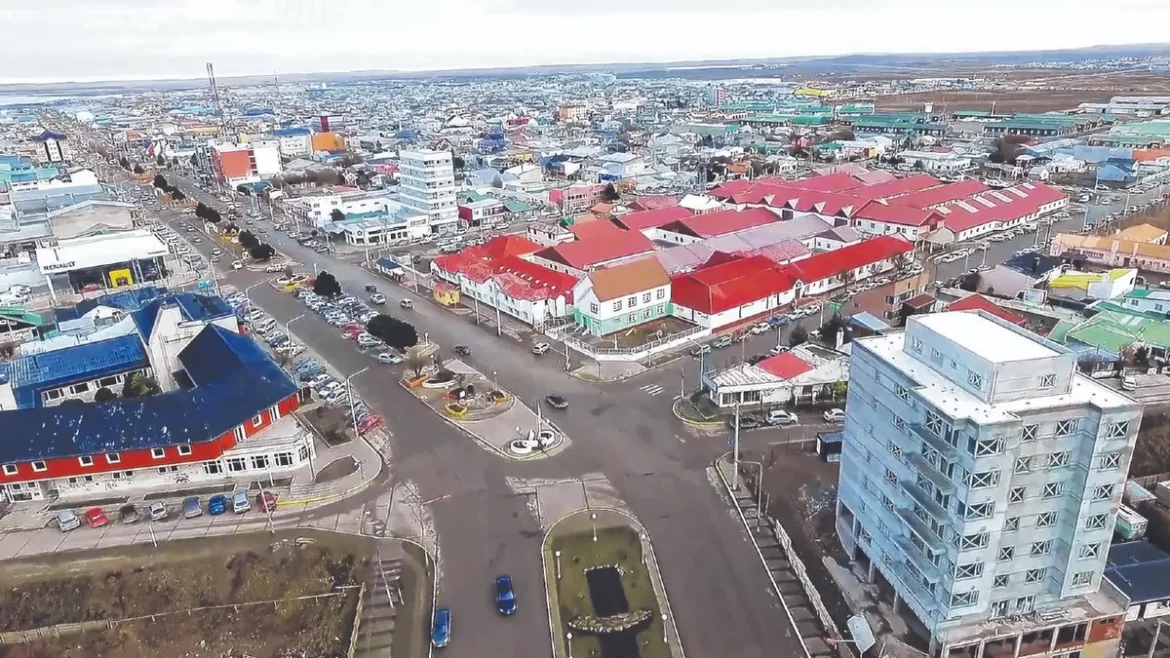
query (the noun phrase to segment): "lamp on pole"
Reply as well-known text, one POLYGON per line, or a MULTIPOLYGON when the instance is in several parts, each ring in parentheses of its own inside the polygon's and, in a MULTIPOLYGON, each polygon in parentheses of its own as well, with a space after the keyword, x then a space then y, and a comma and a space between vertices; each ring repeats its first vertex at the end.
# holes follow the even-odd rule
POLYGON ((740 417, 741 400, 736 400, 734 407, 733 453, 732 491, 738 491, 739 483, 738 465, 739 463, 739 445, 740 425, 741 415, 740 417))
POLYGON ((596 524, 597 519, 597 515, 595 512, 590 514, 592 525, 593 537, 593 541, 596 542, 598 541, 597 531, 596 524))
POLYGON ((350 408, 355 440, 359 438, 358 429, 358 423, 355 411, 355 399, 352 390, 352 380, 371 368, 368 366, 352 374, 346 378, 346 387, 350 408))

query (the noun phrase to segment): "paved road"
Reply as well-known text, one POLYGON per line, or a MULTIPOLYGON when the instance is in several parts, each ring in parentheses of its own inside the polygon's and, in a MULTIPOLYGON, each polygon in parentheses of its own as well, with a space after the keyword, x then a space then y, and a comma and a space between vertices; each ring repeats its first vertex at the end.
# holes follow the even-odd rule
MULTIPOLYGON (((482 654, 482 647, 517 658, 548 656, 548 636, 539 553, 541 534, 522 497, 512 494, 505 477, 556 478, 603 472, 644 524, 654 542, 683 643, 690 656, 734 656, 746 658, 799 654, 796 636, 783 617, 746 539, 707 479, 706 469, 716 455, 726 450, 724 437, 696 438, 681 427, 670 413, 670 396, 647 396, 635 403, 624 387, 600 388, 566 376, 554 360, 536 360, 524 346, 502 340, 417 298, 412 321, 442 345, 466 344, 473 349, 472 362, 485 372, 496 371, 501 384, 532 403, 553 391, 566 395, 571 405, 556 420, 574 440, 571 448, 553 458, 522 464, 500 460, 426 410, 397 384, 397 367, 375 367, 354 381, 371 407, 385 417, 394 436, 394 472, 417 483, 425 500, 447 496, 432 506, 443 558, 442 602, 452 605, 463 631, 446 653, 453 658, 482 654), (512 573, 523 604, 517 619, 499 620, 491 607, 490 580, 500 572, 512 573)), ((389 309, 412 295, 359 268, 310 252, 272 232, 271 243, 296 261, 333 272, 347 290, 359 291, 369 283, 387 294, 389 309)), ((293 324, 292 333, 345 374, 373 364, 333 329, 311 314, 293 324)), ((253 300, 283 322, 305 311, 296 300, 264 285, 252 290, 253 300)), ((194 198, 219 207, 220 203, 177 177, 175 182, 194 198)), ((252 273, 233 273, 226 279, 241 289, 260 277, 252 273)))

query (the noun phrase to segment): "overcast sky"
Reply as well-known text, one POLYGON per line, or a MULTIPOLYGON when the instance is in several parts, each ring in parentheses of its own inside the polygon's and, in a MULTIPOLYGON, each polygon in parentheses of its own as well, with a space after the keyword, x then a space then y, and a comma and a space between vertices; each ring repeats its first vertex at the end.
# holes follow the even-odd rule
POLYGON ((744 4, 705 0, 569 0, 237 0, 0 0, 0 83, 201 77, 209 60, 220 76, 375 69, 419 70, 555 64, 827 55, 861 52, 954 52, 1064 48, 1163 41, 1159 28, 1170 25, 1170 0, 981 0, 977 2, 953 0, 758 0, 744 4))

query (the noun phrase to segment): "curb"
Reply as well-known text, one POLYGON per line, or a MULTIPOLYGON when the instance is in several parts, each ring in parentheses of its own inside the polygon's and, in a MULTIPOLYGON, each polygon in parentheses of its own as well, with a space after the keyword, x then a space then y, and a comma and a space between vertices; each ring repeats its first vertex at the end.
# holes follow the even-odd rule
MULTIPOLYGON (((464 426, 462 422, 452 419, 430 406, 427 402, 416 395, 400 379, 399 384, 405 389, 420 403, 426 407, 442 420, 472 438, 476 443, 501 457, 513 462, 524 462, 553 457, 561 451, 549 452, 535 452, 528 455, 514 455, 483 439, 464 426)), ((562 430, 550 421, 549 425, 564 437, 568 436, 562 430)), ((563 438, 560 446, 562 450, 566 447, 563 438)), ((483 422, 479 421, 463 421, 466 422, 483 422)))
POLYGON ((681 398, 675 398, 671 408, 673 414, 678 420, 691 427, 698 429, 715 429, 722 428, 725 424, 721 421, 699 421, 684 417, 678 409, 681 402, 681 398))
MULTIPOLYGON (((653 565, 653 570, 658 576, 657 580, 662 594, 660 604, 663 609, 659 611, 666 614, 671 622, 677 654, 672 649, 668 640, 667 645, 668 652, 676 658, 685 658, 685 653, 675 617, 657 559, 653 544, 649 533, 639 519, 628 512, 610 506, 590 507, 586 499, 586 507, 566 514, 554 521, 545 532, 541 545, 541 558, 546 596, 546 607, 549 623, 551 652, 552 658, 558 658, 558 647, 557 636, 552 617, 552 589, 549 584, 547 562, 547 543, 557 525, 570 517, 590 511, 602 511, 615 514, 628 520, 631 527, 645 538, 645 556, 653 565)), ((651 576, 652 590, 654 578, 651 576)), ((658 599, 658 591, 654 595, 658 599)))

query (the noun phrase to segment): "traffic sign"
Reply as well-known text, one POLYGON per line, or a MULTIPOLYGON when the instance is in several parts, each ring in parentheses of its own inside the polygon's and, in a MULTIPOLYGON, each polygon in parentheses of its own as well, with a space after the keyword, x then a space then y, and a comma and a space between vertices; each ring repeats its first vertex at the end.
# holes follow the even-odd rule
POLYGON ((829 310, 833 313, 839 313, 842 309, 842 304, 838 302, 833 302, 829 304, 829 310))

